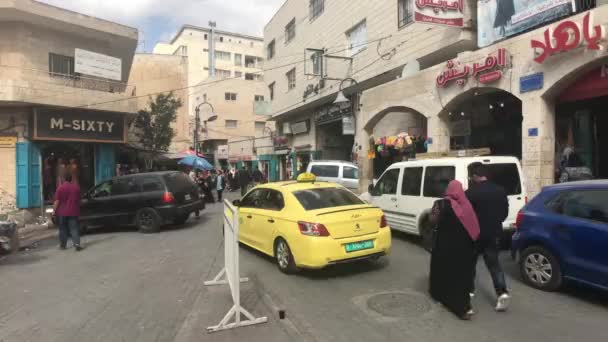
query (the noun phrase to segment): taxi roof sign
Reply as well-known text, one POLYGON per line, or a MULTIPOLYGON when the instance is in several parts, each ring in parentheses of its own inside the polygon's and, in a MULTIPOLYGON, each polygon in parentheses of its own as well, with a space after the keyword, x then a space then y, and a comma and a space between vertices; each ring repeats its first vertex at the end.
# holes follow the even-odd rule
POLYGON ((297 182, 314 182, 316 181, 316 177, 314 174, 310 173, 303 173, 297 176, 297 182))

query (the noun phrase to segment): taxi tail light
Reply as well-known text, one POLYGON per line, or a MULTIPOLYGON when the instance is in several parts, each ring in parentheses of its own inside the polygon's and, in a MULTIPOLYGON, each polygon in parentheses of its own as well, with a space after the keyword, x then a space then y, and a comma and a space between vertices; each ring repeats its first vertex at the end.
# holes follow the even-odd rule
POLYGON ((384 215, 381 216, 380 224, 380 228, 384 228, 388 226, 387 219, 386 221, 386 216, 384 215))
POLYGON ((326 227, 322 224, 316 223, 312 223, 300 221, 299 223, 298 221, 298 226, 301 233, 301 234, 309 236, 330 236, 330 235, 326 227))
POLYGON ((175 199, 173 194, 170 192, 164 192, 162 199, 162 202, 166 204, 169 204, 174 203, 175 199))

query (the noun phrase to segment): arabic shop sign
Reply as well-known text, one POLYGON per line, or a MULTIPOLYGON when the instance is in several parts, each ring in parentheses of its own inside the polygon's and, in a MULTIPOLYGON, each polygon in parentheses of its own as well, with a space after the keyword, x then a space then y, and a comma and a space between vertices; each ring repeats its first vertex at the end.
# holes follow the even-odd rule
POLYGON ((490 83, 499 80, 502 76, 502 71, 501 69, 507 66, 507 51, 503 48, 499 48, 496 53, 489 55, 482 63, 474 63, 472 66, 468 65, 463 65, 450 59, 447 63, 447 69, 442 72, 437 76, 436 81, 437 87, 446 87, 450 82, 454 81, 461 86, 464 85, 469 77, 474 77, 481 83, 490 83))
POLYGON ((560 52, 564 52, 572 50, 581 46, 585 46, 588 50, 599 50, 602 48, 599 43, 605 40, 606 34, 604 25, 593 25, 590 12, 584 16, 582 25, 569 20, 564 21, 559 24, 553 29, 549 28, 544 31, 544 37, 543 41, 535 40, 531 40, 531 47, 533 48, 535 57, 534 61, 541 64, 550 56, 560 52))
POLYGON ((126 142, 125 115, 120 113, 90 111, 82 110, 45 110, 37 109, 34 114, 34 139, 39 140, 48 140, 71 141, 94 142, 121 143, 126 142))
POLYGON ((463 9, 464 5, 464 0, 411 0, 414 4, 414 21, 418 22, 456 27, 463 27, 464 25, 463 9))

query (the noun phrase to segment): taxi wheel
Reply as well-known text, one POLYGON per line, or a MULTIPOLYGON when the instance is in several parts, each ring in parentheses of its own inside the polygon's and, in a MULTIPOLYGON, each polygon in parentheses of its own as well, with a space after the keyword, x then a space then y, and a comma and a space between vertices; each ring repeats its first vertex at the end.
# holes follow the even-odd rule
POLYGON ((292 274, 298 271, 293 256, 287 243, 284 239, 280 238, 276 240, 275 245, 274 252, 278 267, 281 272, 288 274, 292 274))

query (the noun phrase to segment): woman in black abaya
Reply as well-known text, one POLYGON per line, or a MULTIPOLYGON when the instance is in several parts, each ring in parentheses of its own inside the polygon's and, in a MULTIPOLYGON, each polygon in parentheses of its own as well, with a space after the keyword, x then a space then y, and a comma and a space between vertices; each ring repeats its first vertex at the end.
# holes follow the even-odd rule
POLYGON ((469 319, 473 313, 470 301, 471 280, 473 276, 474 265, 473 261, 475 256, 474 243, 479 236, 479 224, 475 213, 470 203, 466 197, 461 183, 454 180, 449 183, 446 193, 445 198, 436 202, 433 208, 433 215, 437 224, 435 244, 432 251, 430 273, 430 293, 433 298, 438 301, 462 319, 469 319))

